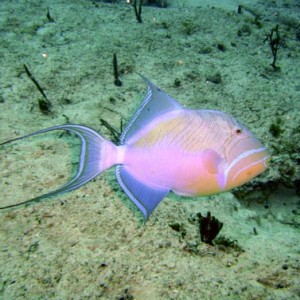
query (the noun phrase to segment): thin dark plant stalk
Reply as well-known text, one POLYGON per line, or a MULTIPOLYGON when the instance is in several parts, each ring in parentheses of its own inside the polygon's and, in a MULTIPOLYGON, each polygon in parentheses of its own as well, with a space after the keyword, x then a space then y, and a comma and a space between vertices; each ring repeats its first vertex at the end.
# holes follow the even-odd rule
POLYGON ((142 23, 143 22, 141 17, 142 11, 142 2, 144 1, 140 0, 139 0, 139 4, 137 8, 137 0, 134 0, 133 2, 133 6, 136 18, 139 23, 142 23))

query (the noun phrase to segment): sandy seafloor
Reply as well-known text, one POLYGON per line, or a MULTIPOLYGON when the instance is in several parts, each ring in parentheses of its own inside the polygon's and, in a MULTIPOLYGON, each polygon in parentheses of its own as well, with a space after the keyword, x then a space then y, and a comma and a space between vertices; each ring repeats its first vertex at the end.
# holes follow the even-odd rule
MULTIPOLYGON (((300 9, 298 1, 262 1, 243 3, 247 9, 242 9, 242 14, 237 14, 237 2, 223 2, 223 8, 215 1, 213 6, 201 1, 173 1, 168 8, 143 7, 143 24, 136 22, 131 5, 125 4, 106 4, 94 1, 72 0, 45 1, 35 0, 0 0, 0 142, 43 128, 68 122, 83 124, 98 130, 107 138, 111 138, 110 133, 100 122, 101 117, 119 131, 121 119, 127 123, 145 94, 146 86, 136 73, 142 73, 186 107, 224 110, 233 115, 247 126, 268 148, 272 156, 269 169, 239 192, 230 192, 203 198, 183 198, 170 193, 154 212, 146 224, 142 225, 138 213, 129 208, 127 198, 116 182, 113 170, 109 170, 79 190, 26 207, 0 212, 0 299, 300 299, 300 211, 299 184, 300 32, 299 21, 300 9), (199 212, 205 215, 208 211, 225 224, 219 235, 234 242, 235 247, 211 246, 201 242, 195 215, 199 212), (270 66, 272 57, 268 43, 263 43, 265 37, 278 23, 281 40, 277 63, 281 70, 274 71, 270 66), (52 104, 52 115, 42 114, 37 104, 41 95, 24 71, 25 63, 43 88, 52 104), (113 84, 112 59, 113 53, 117 54, 123 86, 119 88, 113 84), (215 84, 213 78, 219 72, 222 81, 215 84), (55 22, 50 22, 47 16, 47 9, 55 22)), ((0 147, 0 196, 1 206, 23 201, 51 190, 66 182, 76 164, 79 143, 77 139, 56 132, 0 147)))

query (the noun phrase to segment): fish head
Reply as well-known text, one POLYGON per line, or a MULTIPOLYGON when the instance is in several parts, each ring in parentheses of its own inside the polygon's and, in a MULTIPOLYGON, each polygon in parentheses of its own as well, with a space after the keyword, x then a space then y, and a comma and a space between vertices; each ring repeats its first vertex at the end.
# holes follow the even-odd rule
POLYGON ((220 122, 221 124, 220 129, 225 137, 222 147, 222 152, 223 161, 222 172, 219 173, 218 178, 219 185, 222 190, 228 190, 241 185, 249 181, 266 170, 270 156, 265 146, 255 137, 253 133, 235 119, 224 113, 222 113, 220 122))

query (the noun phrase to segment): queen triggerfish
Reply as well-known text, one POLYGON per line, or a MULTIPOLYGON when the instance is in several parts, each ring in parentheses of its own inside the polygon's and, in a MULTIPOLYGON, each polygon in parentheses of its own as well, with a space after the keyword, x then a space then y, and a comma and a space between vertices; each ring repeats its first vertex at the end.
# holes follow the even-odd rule
POLYGON ((223 112, 215 110, 195 110, 187 109, 148 80, 142 76, 148 87, 147 93, 142 103, 121 135, 118 146, 111 142, 89 127, 73 124, 60 125, 40 130, 33 133, 4 142, 2 145, 31 136, 55 130, 64 130, 75 133, 81 140, 81 151, 77 173, 71 180, 56 190, 26 201, 0 208, 7 208, 37 201, 74 190, 87 183, 107 169, 116 166, 116 177, 121 187, 130 199, 142 213, 146 221, 161 201, 172 191, 183 196, 203 196, 223 192, 243 184, 264 171, 267 167, 269 155, 266 149, 254 136, 251 132, 232 117, 223 112))

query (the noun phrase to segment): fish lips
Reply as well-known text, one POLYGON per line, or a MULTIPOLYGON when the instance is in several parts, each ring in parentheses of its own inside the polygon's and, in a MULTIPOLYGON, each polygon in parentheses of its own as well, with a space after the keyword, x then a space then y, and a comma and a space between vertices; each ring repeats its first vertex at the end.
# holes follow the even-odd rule
POLYGON ((226 190, 242 185, 263 172, 267 169, 270 156, 266 148, 259 141, 252 137, 250 137, 240 141, 236 146, 239 151, 231 161, 227 165, 222 178, 220 175, 219 180, 220 187, 226 190))

